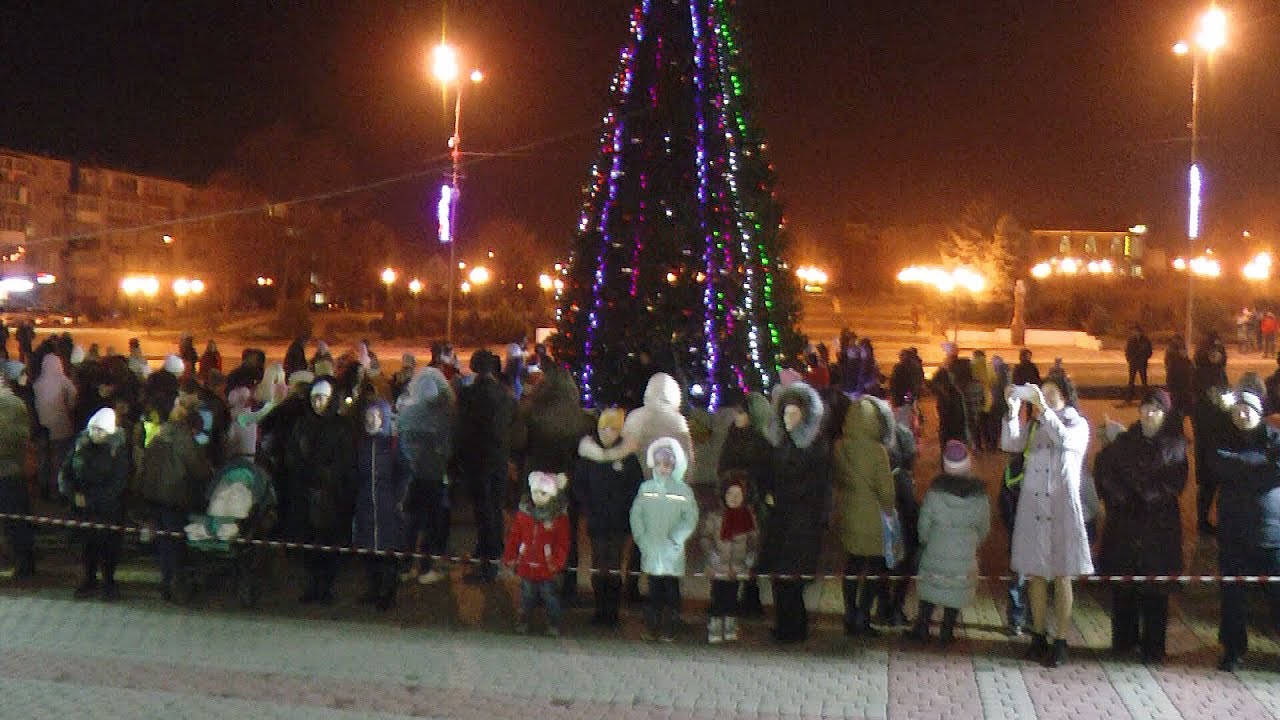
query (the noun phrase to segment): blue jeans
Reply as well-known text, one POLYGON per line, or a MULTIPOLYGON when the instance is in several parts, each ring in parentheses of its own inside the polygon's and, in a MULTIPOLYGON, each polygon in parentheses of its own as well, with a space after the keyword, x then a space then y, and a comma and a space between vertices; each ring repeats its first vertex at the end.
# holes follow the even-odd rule
POLYGON ((553 627, 559 627, 561 614, 560 589, 556 580, 534 581, 521 578, 520 582, 521 590, 521 621, 527 622, 529 613, 540 604, 545 608, 548 624, 553 627))

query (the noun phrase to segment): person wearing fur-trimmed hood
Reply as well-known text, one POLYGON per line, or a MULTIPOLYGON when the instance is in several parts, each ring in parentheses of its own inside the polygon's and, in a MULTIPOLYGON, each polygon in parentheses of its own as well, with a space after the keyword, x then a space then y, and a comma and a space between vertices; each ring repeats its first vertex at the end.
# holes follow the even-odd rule
POLYGON ((832 508, 830 443, 823 433, 824 406, 817 392, 802 382, 775 389, 773 394, 774 420, 770 427, 769 440, 774 447, 771 478, 765 489, 765 503, 770 508, 761 544, 760 571, 793 577, 772 579, 776 621, 772 636, 779 644, 802 642, 808 637, 808 616, 803 597, 804 581, 798 576, 816 574, 824 533, 832 508))
POLYGON ((676 438, 662 437, 649 444, 645 459, 654 477, 641 485, 630 512, 630 524, 633 538, 641 554, 641 568, 649 580, 649 602, 645 614, 645 639, 652 639, 658 634, 665 643, 673 640, 675 620, 679 609, 679 580, 685 570, 685 544, 697 527, 698 509, 692 490, 683 480, 688 466, 687 456, 676 438))
POLYGON ((611 408, 603 411, 598 421, 596 434, 582 437, 578 446, 578 462, 569 488, 586 516, 593 566, 591 575, 595 608, 592 623, 606 627, 617 627, 623 582, 619 574, 622 564, 622 554, 629 532, 629 513, 643 479, 643 474, 639 460, 619 441, 626 414, 621 409, 611 408))
POLYGON ((843 432, 833 451, 835 483, 840 487, 840 536, 847 558, 843 583, 845 635, 874 635, 871 625, 872 602, 889 586, 882 581, 849 579, 859 575, 882 575, 887 571, 883 516, 895 509, 894 483, 887 447, 894 441, 894 425, 891 411, 883 401, 865 396, 847 408, 843 421, 843 432))
POLYGON ((564 490, 569 480, 566 475, 535 471, 528 476, 529 490, 520 502, 507 537, 502 558, 503 564, 514 569, 521 586, 521 604, 515 631, 521 634, 528 633, 530 613, 541 603, 547 614, 547 634, 554 637, 560 634, 561 606, 557 581, 565 569, 569 548, 569 527, 564 490))
MULTIPOLYGON (((447 553, 451 514, 450 489, 447 472, 451 453, 457 400, 446 376, 437 368, 425 367, 416 371, 399 398, 396 425, 402 462, 410 477, 410 485, 405 502, 406 515, 405 542, 411 550, 418 550, 420 542, 428 555, 443 555, 447 553)), ((434 567, 430 557, 420 561, 417 579, 420 584, 432 584, 446 578, 445 574, 434 567)))

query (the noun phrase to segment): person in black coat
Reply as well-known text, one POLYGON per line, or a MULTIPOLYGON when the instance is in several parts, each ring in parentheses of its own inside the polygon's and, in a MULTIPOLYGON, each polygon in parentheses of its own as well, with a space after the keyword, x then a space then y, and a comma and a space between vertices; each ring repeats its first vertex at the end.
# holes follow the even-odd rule
POLYGON ((1039 369, 1032 360, 1032 352, 1026 348, 1022 348, 1019 353, 1019 361, 1012 370, 1012 376, 1011 383, 1015 385, 1029 384, 1038 385, 1042 383, 1041 375, 1039 369))
POLYGON ((581 438, 578 447, 578 458, 569 488, 586 517, 593 564, 591 575, 595 608, 591 624, 611 628, 618 627, 623 578, 617 573, 621 570, 623 547, 630 531, 630 510, 644 476, 638 457, 619 441, 626 413, 613 407, 603 411, 598 419, 595 437, 589 435, 581 438))
MULTIPOLYGON (((410 477, 392 433, 393 423, 390 405, 379 399, 369 403, 361 415, 363 430, 356 445, 357 480, 355 484, 354 514, 352 524, 352 542, 354 546, 379 551, 402 551, 404 547, 404 512, 410 477)), ((367 555, 365 559, 366 590, 359 602, 373 605, 385 612, 394 605, 398 580, 397 559, 393 556, 367 555)))
POLYGON ((473 382, 459 391, 455 447, 455 456, 473 503, 477 535, 476 555, 480 565, 463 580, 472 584, 490 584, 496 577, 504 548, 504 539, 502 508, 508 483, 511 440, 516 409, 513 394, 496 378, 501 369, 501 360, 488 350, 480 349, 473 354, 470 366, 476 376, 473 382))
POLYGON ((247 387, 252 391, 256 389, 263 378, 265 370, 266 358, 262 350, 255 348, 245 348, 242 352, 242 360, 240 365, 228 374, 225 382, 224 397, 229 395, 231 391, 239 387, 247 387))
POLYGON ((793 577, 772 579, 776 621, 772 634, 776 642, 786 644, 807 640, 809 622, 803 596, 804 581, 798 575, 816 573, 824 534, 833 508, 830 441, 822 432, 824 409, 818 393, 802 382, 775 389, 773 400, 776 422, 768 432, 774 448, 771 479, 765 489, 765 503, 771 510, 761 545, 759 567, 765 572, 793 577))
POLYGON ((1234 402, 1234 394, 1224 385, 1207 387, 1200 393, 1191 415, 1194 438, 1194 449, 1196 461, 1196 504, 1198 528, 1200 532, 1211 535, 1215 533, 1215 528, 1208 518, 1221 482, 1215 466, 1208 457, 1222 447, 1226 439, 1235 434, 1229 408, 1234 402), (1228 398, 1227 405, 1223 405, 1223 398, 1228 398))
MULTIPOLYGON (((1172 402, 1166 390, 1151 390, 1139 407, 1139 420, 1098 453, 1093 470, 1099 496, 1107 511, 1100 552, 1099 572, 1116 575, 1177 575, 1184 568, 1179 498, 1188 478, 1187 444, 1180 418, 1172 412, 1172 402)), ((1160 663, 1165 656, 1170 584, 1159 583, 1125 583, 1112 585, 1112 649, 1118 655, 1127 655, 1140 646, 1143 663, 1160 663)))
MULTIPOLYGON (((345 545, 350 539, 350 522, 354 499, 355 455, 354 439, 355 429, 349 421, 337 414, 338 403, 331 378, 319 378, 311 386, 309 394, 311 409, 295 424, 284 453, 285 468, 290 478, 289 484, 291 513, 289 535, 302 542, 333 546, 345 545)), ((339 555, 333 551, 314 550, 305 552, 304 560, 309 582, 299 601, 304 604, 315 602, 326 605, 334 603, 333 587, 337 576, 339 555)))
POLYGON ((294 477, 290 472, 290 464, 286 461, 288 448, 295 430, 301 421, 311 412, 309 397, 311 378, 295 378, 288 395, 273 408, 259 423, 260 450, 257 458, 264 466, 271 478, 277 500, 277 523, 271 534, 277 538, 286 538, 296 528, 300 527, 300 520, 296 520, 292 500, 294 496, 301 494, 294 490, 294 485, 304 481, 304 475, 294 477))
POLYGON ((307 337, 303 334, 294 339, 287 349, 283 363, 286 377, 292 376, 294 372, 307 370, 309 366, 306 356, 306 347, 307 337))
POLYGON ((1226 372, 1227 352, 1216 332, 1210 331, 1196 349, 1194 359, 1194 386, 1197 402, 1203 395, 1204 391, 1210 388, 1225 386, 1229 385, 1226 372))
MULTIPOLYGON (((1238 434, 1227 439, 1210 460, 1222 482, 1218 516, 1219 572, 1224 575, 1249 575, 1280 576, 1280 431, 1262 422, 1262 399, 1251 392, 1239 392, 1230 414, 1238 434)), ((1230 672, 1237 668, 1248 647, 1246 585, 1238 582, 1222 583, 1219 639, 1224 647, 1219 669, 1230 672)), ((1272 627, 1280 627, 1280 584, 1268 583, 1263 586, 1269 600, 1272 627)))
POLYGON ((1125 354, 1128 370, 1128 388, 1125 401, 1131 401, 1134 395, 1135 387, 1135 378, 1140 378, 1144 391, 1148 384, 1148 364, 1153 352, 1152 345, 1140 326, 1135 326, 1133 332, 1126 343, 1125 354))
POLYGON ((914 481, 914 465, 918 456, 918 450, 914 435, 911 429, 889 416, 884 421, 893 423, 894 441, 885 446, 888 453, 895 487, 895 504, 903 536, 903 557, 892 570, 893 574, 905 576, 891 582, 881 584, 881 591, 877 601, 876 623, 889 626, 900 626, 908 623, 904 608, 911 581, 909 576, 915 573, 919 556, 918 526, 920 511, 920 503, 916 496, 914 481))
MULTIPOLYGON (((61 470, 59 477, 59 490, 71 503, 71 518, 78 521, 112 524, 121 524, 124 514, 123 494, 130 474, 131 461, 125 433, 117 427, 115 410, 102 407, 89 418, 86 430, 79 435, 61 470)), ((109 601, 118 598, 115 571, 120 557, 122 536, 118 532, 107 530, 77 529, 72 531, 73 539, 81 543, 84 577, 73 595, 78 599, 88 598, 97 590, 99 567, 103 575, 102 598, 109 601)))
POLYGON ((957 384, 950 370, 940 367, 935 374, 931 384, 935 397, 938 422, 939 444, 944 447, 948 441, 954 439, 970 447, 968 411, 962 389, 957 384))
POLYGON ((1174 412, 1184 418, 1190 415, 1195 402, 1194 367, 1181 340, 1175 337, 1167 346, 1164 359, 1166 375, 1166 386, 1171 396, 1174 412))
MULTIPOLYGON (((528 478, 531 472, 540 471, 555 475, 573 476, 580 442, 591 429, 590 419, 583 411, 577 386, 570 372, 550 363, 543 371, 543 380, 531 388, 527 385, 513 433, 512 452, 518 457, 519 477, 528 478)), ((578 533, 581 508, 571 486, 566 494, 570 544, 566 568, 576 568, 579 562, 578 533)), ((576 602, 578 575, 574 570, 567 570, 562 577, 560 590, 562 605, 572 607, 576 602)))

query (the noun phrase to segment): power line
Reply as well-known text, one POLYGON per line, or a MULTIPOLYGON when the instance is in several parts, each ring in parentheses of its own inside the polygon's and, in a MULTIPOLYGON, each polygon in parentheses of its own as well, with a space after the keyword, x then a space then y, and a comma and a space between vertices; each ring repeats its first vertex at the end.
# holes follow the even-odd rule
MULTIPOLYGON (((119 226, 29 240, 26 244, 32 245, 56 242, 65 242, 107 236, 173 228, 173 227, 261 213, 270 214, 276 209, 323 201, 378 189, 442 172, 449 167, 450 154, 444 153, 431 159, 429 167, 343 188, 277 201, 129 226, 119 226)), ((557 144, 584 134, 600 130, 604 122, 599 122, 590 126, 576 129, 491 153, 467 153, 470 158, 460 163, 460 167, 471 167, 491 160, 525 156, 541 148, 557 144)))

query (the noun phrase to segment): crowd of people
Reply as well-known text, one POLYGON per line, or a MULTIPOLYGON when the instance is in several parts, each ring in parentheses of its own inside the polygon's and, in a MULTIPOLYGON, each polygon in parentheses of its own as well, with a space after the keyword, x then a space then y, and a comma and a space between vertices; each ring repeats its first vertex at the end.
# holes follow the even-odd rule
MULTIPOLYGON (((960 613, 976 596, 979 548, 990 531, 993 499, 1010 539, 1009 631, 1031 634, 1027 655, 1054 668, 1066 662, 1074 578, 1095 573, 1089 492, 1092 476, 1106 513, 1096 565, 1100 573, 1167 576, 1183 570, 1179 498, 1190 473, 1183 417, 1194 423, 1199 528, 1217 537, 1221 573, 1280 575, 1280 434, 1262 421, 1272 402, 1271 383, 1247 375, 1237 387, 1226 386, 1226 351, 1212 335, 1197 350, 1180 385, 1186 352, 1169 345, 1170 389, 1147 388, 1132 427, 1107 423, 1095 434, 1080 409, 1076 388, 1059 359, 1043 376, 1027 349, 1012 366, 977 349, 964 358, 953 345, 930 379, 917 351, 905 349, 886 378, 869 340, 844 331, 833 362, 825 346, 812 347, 769 393, 729 391, 718 408, 707 408, 664 368, 647 363, 627 408, 584 409, 574 378, 538 346, 527 355, 523 343, 473 353, 465 373, 451 347, 437 343, 425 365, 406 353, 396 373, 385 373, 367 341, 336 357, 324 341, 296 338, 280 363, 251 347, 226 375, 215 341, 200 354, 189 336, 153 371, 135 339, 125 355, 77 347, 68 334, 52 336, 3 365, 6 382, 0 393, 0 512, 30 513, 30 488, 86 522, 154 528, 161 595, 169 600, 189 561, 183 533, 210 502, 210 488, 222 467, 252 465, 269 476, 274 500, 266 536, 304 543, 302 603, 333 604, 342 548, 420 553, 407 565, 388 553, 364 553, 365 602, 388 610, 404 581, 432 585, 449 577, 436 558, 450 555, 451 507, 464 492, 475 516, 475 561, 463 581, 486 586, 505 568, 521 579, 518 632, 529 632, 541 606, 546 634, 562 632, 564 606, 577 600, 580 535, 589 542, 594 625, 618 627, 624 602, 640 600, 640 576, 645 577, 644 638, 673 641, 681 608, 681 581, 691 557, 712 579, 706 631, 713 645, 738 639, 740 617, 764 614, 760 582, 766 577, 775 607, 772 638, 780 644, 803 642, 811 630, 804 594, 832 535, 844 553, 844 632, 858 638, 905 626, 908 639, 928 643, 937 611, 941 644, 954 642, 960 613), (936 402, 940 464, 921 499, 914 480, 926 393, 936 402), (998 452, 1006 459, 1003 476, 987 484, 974 471, 973 454, 998 452), (1091 442, 1104 443, 1091 468, 1085 459, 1091 442), (914 621, 907 616, 914 575, 914 621)), ((1170 583, 1113 584, 1112 648, 1157 664, 1164 659, 1170 583)), ((122 535, 117 529, 76 529, 85 572, 74 596, 114 599, 122 535)), ((1243 583, 1222 585, 1222 669, 1235 669, 1248 647, 1243 583)), ((36 572, 31 522, 5 522, 18 578, 36 572)), ((1275 620, 1280 622, 1280 596, 1268 585, 1275 620)))

